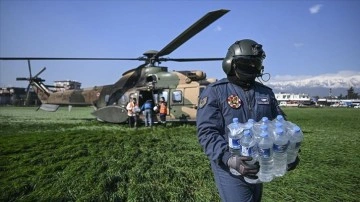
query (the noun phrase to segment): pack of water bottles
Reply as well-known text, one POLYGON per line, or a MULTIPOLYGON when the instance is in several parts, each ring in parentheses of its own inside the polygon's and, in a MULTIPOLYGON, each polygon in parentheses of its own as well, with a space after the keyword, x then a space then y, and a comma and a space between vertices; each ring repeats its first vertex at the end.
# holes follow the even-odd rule
MULTIPOLYGON (((253 119, 249 119, 246 123, 239 123, 238 118, 233 118, 233 123, 228 125, 229 131, 228 138, 229 136, 229 150, 233 155, 246 156, 251 156, 254 160, 246 162, 251 165, 259 161, 260 169, 257 175, 258 179, 244 178, 249 183, 271 182, 276 177, 280 177, 285 175, 287 170, 287 165, 295 161, 303 138, 303 134, 299 126, 289 121, 286 121, 283 116, 279 115, 274 120, 270 120, 266 117, 263 117, 259 122, 255 122, 253 119)), ((241 175, 235 169, 229 169, 235 175, 241 175)))

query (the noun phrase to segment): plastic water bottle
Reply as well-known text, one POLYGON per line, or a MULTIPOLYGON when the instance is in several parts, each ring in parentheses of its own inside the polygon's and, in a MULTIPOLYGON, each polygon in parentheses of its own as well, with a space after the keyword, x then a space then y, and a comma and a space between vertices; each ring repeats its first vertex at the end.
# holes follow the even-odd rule
MULTIPOLYGON (((262 118, 258 123, 257 121, 254 125, 254 131, 256 139, 259 139, 260 137, 260 136, 262 129, 260 128, 264 125, 267 126, 267 130, 271 131, 273 127, 272 124, 272 122, 266 117, 262 117, 262 118)), ((272 138, 272 134, 270 133, 269 134, 272 138)))
MULTIPOLYGON (((247 164, 252 165, 257 161, 257 155, 255 149, 255 145, 256 143, 254 137, 252 133, 252 130, 248 129, 245 129, 243 133, 243 135, 240 140, 241 150, 241 156, 248 156, 254 158, 250 161, 246 161, 247 164)), ((249 183, 255 183, 259 180, 257 179, 253 179, 245 177, 244 176, 245 181, 246 181, 249 183)))
POLYGON ((233 122, 232 123, 228 125, 229 131, 230 131, 228 135, 229 149, 232 154, 240 155, 240 151, 241 147, 240 143, 240 139, 242 135, 243 129, 242 124, 239 123, 238 118, 233 118, 233 122))
POLYGON ((270 122, 267 117, 263 117, 260 121, 255 123, 254 126, 254 131, 259 134, 261 133, 261 128, 259 128, 263 125, 266 125, 270 122))
POLYGON ((295 161, 298 154, 299 149, 301 145, 301 143, 303 139, 303 134, 299 126, 295 125, 296 124, 291 124, 292 127, 289 127, 288 131, 289 143, 288 149, 287 152, 287 164, 293 163, 295 161))
POLYGON ((244 130, 250 130, 250 132, 252 136, 254 143, 255 143, 252 149, 252 152, 253 156, 257 158, 258 154, 258 150, 257 146, 258 140, 256 136, 256 133, 254 129, 254 125, 256 124, 255 120, 251 119, 248 119, 247 123, 243 126, 244 128, 244 130))
MULTIPOLYGON (((240 122, 239 124, 238 118, 233 118, 233 122, 230 124, 228 126, 230 133, 229 131, 228 138, 229 150, 232 155, 235 155, 240 156, 241 145, 240 144, 240 139, 242 134, 243 128, 242 129, 240 122)), ((230 172, 235 175, 242 175, 234 169, 230 168, 230 172)))
POLYGON ((259 154, 258 158, 260 166, 260 170, 258 174, 259 180, 263 182, 270 182, 273 178, 273 167, 274 163, 273 156, 273 141, 270 136, 268 131, 267 130, 267 126, 263 125, 265 126, 261 126, 262 131, 261 132, 260 136, 260 140, 258 144, 259 154))
POLYGON ((279 123, 280 123, 283 125, 281 126, 285 133, 286 133, 286 130, 288 125, 288 121, 286 121, 282 115, 277 115, 277 116, 272 122, 273 130, 277 129, 276 128, 276 124, 279 123))
POLYGON ((289 143, 289 139, 287 135, 285 133, 283 129, 283 125, 280 123, 276 123, 276 128, 274 132, 274 142, 273 146, 274 160, 274 175, 277 177, 284 176, 287 170, 287 148, 289 143))

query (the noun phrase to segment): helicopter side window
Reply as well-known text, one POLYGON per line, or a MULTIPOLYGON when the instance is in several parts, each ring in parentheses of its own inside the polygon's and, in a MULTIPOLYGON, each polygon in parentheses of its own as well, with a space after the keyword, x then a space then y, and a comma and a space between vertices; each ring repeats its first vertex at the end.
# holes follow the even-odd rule
POLYGON ((118 101, 119 104, 123 105, 127 104, 127 100, 129 100, 127 96, 125 95, 121 96, 121 97, 118 101))
POLYGON ((106 104, 109 100, 110 95, 105 95, 105 99, 104 97, 106 104))
POLYGON ((181 103, 182 101, 182 91, 174 91, 172 94, 172 102, 175 103, 181 103))

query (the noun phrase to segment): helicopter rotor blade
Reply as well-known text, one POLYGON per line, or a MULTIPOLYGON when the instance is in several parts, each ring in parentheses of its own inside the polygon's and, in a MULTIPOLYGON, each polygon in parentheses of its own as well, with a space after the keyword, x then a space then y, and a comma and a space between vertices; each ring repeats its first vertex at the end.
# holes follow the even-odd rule
POLYGON ((24 101, 24 106, 28 105, 29 96, 30 94, 30 90, 29 92, 30 86, 32 84, 29 83, 27 87, 26 93, 27 91, 26 97, 24 101))
POLYGON ((41 71, 34 76, 34 78, 37 78, 42 72, 46 70, 46 67, 44 67, 41 71))
POLYGON ((155 58, 162 56, 167 55, 171 53, 180 46, 198 33, 215 21, 221 17, 228 12, 230 11, 228 10, 222 9, 210 12, 205 15, 200 19, 193 24, 167 45, 155 55, 155 58))
POLYGON ((167 61, 184 62, 190 62, 207 61, 221 61, 225 58, 159 58, 160 61, 167 61))
POLYGON ((31 69, 30 60, 93 60, 91 61, 100 60, 128 60, 145 61, 145 65, 149 64, 154 65, 156 62, 165 61, 190 62, 195 61, 206 61, 223 60, 219 58, 214 59, 202 58, 191 58, 177 59, 159 58, 162 56, 167 55, 171 53, 194 36, 200 32, 225 14, 231 10, 220 9, 213 11, 209 12, 199 19, 159 51, 152 51, 149 53, 143 54, 147 57, 127 58, 112 58, 106 57, 100 58, 78 57, 0 57, 0 60, 27 60, 30 74, 30 79, 35 77, 41 73, 39 73, 34 77, 32 75, 31 69))
POLYGON ((129 60, 144 61, 147 59, 143 57, 133 58, 74 58, 68 57, 70 58, 54 57, 0 57, 0 60, 29 60, 27 61, 34 60, 129 60))
POLYGON ((30 78, 21 77, 17 77, 16 80, 19 81, 28 81, 29 79, 30 78))
POLYGON ((28 66, 29 70, 30 78, 32 77, 31 67, 30 60, 26 60, 28 61, 28 66))

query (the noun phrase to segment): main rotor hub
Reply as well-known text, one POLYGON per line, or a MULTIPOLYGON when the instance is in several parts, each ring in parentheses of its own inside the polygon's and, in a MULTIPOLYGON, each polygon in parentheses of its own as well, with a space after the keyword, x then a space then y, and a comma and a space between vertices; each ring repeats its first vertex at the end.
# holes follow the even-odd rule
POLYGON ((153 50, 149 50, 144 53, 142 54, 147 57, 148 61, 148 63, 151 63, 149 64, 154 65, 156 61, 157 62, 159 63, 158 59, 159 58, 155 57, 158 53, 160 51, 153 50))
POLYGON ((150 59, 151 58, 152 58, 160 51, 153 50, 149 50, 144 53, 142 54, 145 56, 150 59))

